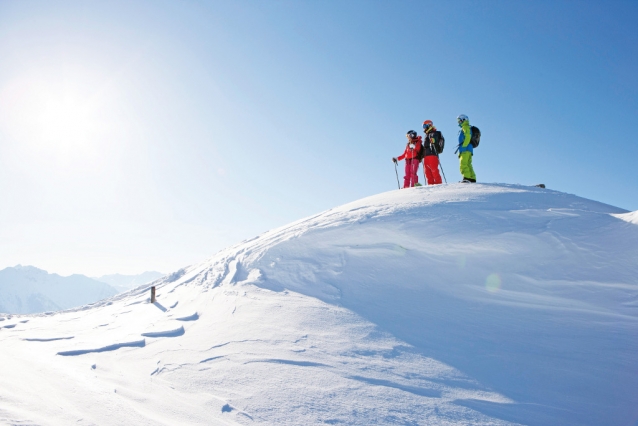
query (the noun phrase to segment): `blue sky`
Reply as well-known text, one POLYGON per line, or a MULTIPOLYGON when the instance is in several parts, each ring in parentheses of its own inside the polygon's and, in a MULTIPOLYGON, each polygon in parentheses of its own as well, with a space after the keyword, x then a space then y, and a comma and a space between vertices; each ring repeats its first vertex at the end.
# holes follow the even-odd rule
POLYGON ((0 267, 29 264, 63 274, 135 273, 150 269, 166 272, 200 261, 230 244, 349 201, 397 188, 392 159, 403 151, 406 132, 430 118, 448 139, 441 161, 449 183, 461 180, 454 148, 457 115, 465 113, 484 135, 473 159, 478 181, 536 184, 637 211, 638 205, 635 167, 638 149, 632 137, 638 111, 638 2, 537 1, 533 2, 490 1, 400 2, 379 1, 71 2, 0 1, 0 201, 0 267))

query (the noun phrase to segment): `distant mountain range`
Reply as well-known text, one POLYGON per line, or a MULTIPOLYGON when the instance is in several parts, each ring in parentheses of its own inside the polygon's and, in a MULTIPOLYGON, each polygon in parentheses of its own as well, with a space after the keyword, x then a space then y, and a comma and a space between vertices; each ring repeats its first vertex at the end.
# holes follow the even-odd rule
POLYGON ((15 267, 9 267, 0 271, 0 313, 27 314, 64 310, 92 303, 149 282, 164 275, 153 271, 137 275, 124 275, 116 274, 93 278, 77 274, 65 277, 57 274, 50 274, 46 271, 35 267, 19 265, 15 267))
POLYGON ((113 287, 119 292, 124 292, 144 284, 151 282, 164 276, 162 273, 155 271, 148 271, 138 275, 128 275, 116 274, 106 275, 99 277, 94 277, 95 280, 108 284, 113 287))
POLYGON ((0 312, 19 314, 24 314, 63 310, 91 303, 114 295, 118 293, 116 289, 107 284, 82 275, 73 275, 65 277, 42 270, 32 266, 19 266, 6 268, 0 272, 0 312))

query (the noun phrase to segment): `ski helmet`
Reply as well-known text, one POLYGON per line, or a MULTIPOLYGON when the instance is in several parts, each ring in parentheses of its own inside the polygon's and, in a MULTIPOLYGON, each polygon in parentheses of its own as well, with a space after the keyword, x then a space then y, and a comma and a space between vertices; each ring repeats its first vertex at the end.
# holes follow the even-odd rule
POLYGON ((458 124, 460 125, 464 122, 468 120, 468 117, 464 114, 462 114, 457 117, 458 124))
POLYGON ((430 127, 433 127, 433 122, 430 120, 425 120, 423 123, 423 128, 426 132, 430 127))
POLYGON ((406 134, 406 136, 408 136, 413 139, 417 137, 417 132, 413 130, 409 130, 406 134))

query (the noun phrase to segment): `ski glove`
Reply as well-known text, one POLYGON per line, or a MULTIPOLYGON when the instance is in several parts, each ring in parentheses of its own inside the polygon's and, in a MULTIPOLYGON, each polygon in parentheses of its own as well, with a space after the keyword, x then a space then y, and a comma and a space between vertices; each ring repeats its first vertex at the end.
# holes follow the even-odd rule
POLYGON ((392 160, 395 164, 399 162, 398 161, 397 158, 392 158, 392 160))

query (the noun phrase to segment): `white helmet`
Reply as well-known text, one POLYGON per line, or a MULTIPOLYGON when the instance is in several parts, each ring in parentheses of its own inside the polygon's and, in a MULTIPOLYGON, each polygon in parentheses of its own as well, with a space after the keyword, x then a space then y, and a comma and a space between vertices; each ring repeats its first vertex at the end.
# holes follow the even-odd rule
POLYGON ((457 121, 459 125, 462 125, 462 123, 469 120, 467 116, 464 114, 462 114, 457 117, 457 121))

